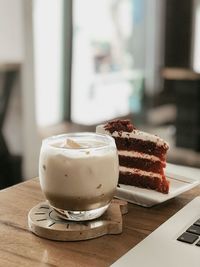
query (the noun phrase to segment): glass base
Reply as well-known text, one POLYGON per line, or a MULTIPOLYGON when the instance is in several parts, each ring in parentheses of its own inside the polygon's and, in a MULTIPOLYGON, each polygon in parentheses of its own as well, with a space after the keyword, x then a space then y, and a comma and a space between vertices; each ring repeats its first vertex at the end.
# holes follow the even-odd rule
POLYGON ((97 218, 101 216, 107 209, 109 205, 108 203, 107 205, 100 208, 95 209, 87 211, 69 211, 60 209, 53 207, 59 217, 66 220, 75 221, 83 221, 92 220, 97 218))

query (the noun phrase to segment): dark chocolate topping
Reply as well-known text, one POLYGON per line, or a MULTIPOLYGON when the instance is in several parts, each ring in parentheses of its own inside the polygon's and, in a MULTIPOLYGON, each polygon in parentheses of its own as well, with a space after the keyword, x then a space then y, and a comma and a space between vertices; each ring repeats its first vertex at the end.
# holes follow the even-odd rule
POLYGON ((107 123, 104 128, 112 134, 115 131, 120 132, 122 131, 127 132, 131 132, 135 129, 136 129, 133 125, 130 120, 126 119, 127 120, 114 120, 107 123))

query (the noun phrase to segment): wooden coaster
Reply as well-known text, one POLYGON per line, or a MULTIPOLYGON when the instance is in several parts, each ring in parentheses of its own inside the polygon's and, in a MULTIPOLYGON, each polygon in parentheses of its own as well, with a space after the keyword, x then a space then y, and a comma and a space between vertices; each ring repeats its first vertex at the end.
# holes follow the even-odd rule
POLYGON ((94 220, 81 222, 77 222, 64 220, 59 217, 52 207, 51 208, 47 202, 43 202, 39 204, 31 209, 28 215, 28 221, 29 229, 38 236, 53 240, 62 241, 72 241, 85 240, 94 238, 102 236, 106 234, 118 234, 122 232, 122 215, 128 212, 128 205, 126 201, 119 200, 117 199, 113 199, 109 207, 105 213, 100 217, 94 220))

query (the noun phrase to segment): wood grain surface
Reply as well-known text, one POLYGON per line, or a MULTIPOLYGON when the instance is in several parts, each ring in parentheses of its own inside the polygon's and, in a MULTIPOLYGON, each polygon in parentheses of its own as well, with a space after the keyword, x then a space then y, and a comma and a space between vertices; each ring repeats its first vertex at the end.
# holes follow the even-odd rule
POLYGON ((58 267, 67 266, 73 267, 86 266, 99 267, 108 266, 116 260, 139 242, 196 196, 200 194, 200 187, 197 187, 171 200, 151 208, 146 208, 132 204, 128 204, 129 212, 123 216, 123 230, 122 234, 116 235, 106 235, 95 239, 84 241, 76 241, 68 242, 52 241, 38 237, 28 230, 28 222, 27 217, 30 209, 45 199, 41 192, 38 179, 36 178, 1 191, 0 192, 0 266, 60 266, 58 267))
POLYGON ((166 79, 173 80, 200 80, 200 73, 198 73, 194 71, 189 69, 168 67, 161 69, 161 76, 166 79))

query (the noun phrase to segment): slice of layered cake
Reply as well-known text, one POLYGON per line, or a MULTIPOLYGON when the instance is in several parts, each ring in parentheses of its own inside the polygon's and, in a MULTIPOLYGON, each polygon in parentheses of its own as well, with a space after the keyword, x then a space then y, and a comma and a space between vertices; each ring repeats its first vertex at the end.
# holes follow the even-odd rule
POLYGON ((166 178, 164 174, 164 169, 166 165, 166 154, 169 147, 167 143, 162 139, 155 135, 150 134, 139 130, 134 127, 130 120, 114 120, 106 124, 97 126, 96 132, 111 135, 115 140, 118 151, 119 161, 119 183, 122 184, 132 185, 134 186, 156 190, 163 193, 169 193, 169 183, 166 178))

